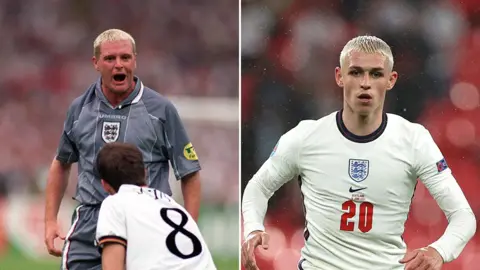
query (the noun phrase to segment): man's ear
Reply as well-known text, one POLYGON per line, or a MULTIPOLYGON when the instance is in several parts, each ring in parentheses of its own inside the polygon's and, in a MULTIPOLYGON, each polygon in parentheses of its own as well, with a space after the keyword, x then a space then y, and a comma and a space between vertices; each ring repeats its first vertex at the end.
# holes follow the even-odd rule
POLYGON ((335 79, 338 86, 342 88, 344 87, 343 78, 341 71, 341 68, 340 67, 336 67, 335 70, 335 79))
POLYGON ((94 55, 92 58, 92 63, 95 69, 95 70, 99 71, 98 60, 94 55))
POLYGON ((102 186, 107 193, 111 194, 111 195, 116 193, 112 186, 102 179, 101 178, 101 182, 102 186))
POLYGON ((394 86, 398 78, 398 73, 396 71, 392 71, 389 78, 387 90, 391 90, 394 86))

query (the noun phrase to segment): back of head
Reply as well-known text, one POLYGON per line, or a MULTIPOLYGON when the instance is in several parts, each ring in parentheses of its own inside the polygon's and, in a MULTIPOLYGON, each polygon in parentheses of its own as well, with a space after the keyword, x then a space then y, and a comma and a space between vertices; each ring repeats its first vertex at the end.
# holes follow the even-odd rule
POLYGON ((340 55, 340 67, 342 67, 345 61, 347 56, 353 51, 368 53, 377 53, 382 55, 386 57, 387 63, 387 67, 391 70, 393 69, 394 61, 392 52, 390 46, 386 42, 381 39, 377 37, 373 36, 363 35, 365 36, 358 36, 354 38, 347 42, 342 51, 340 55))
POLYGON ((98 35, 94 41, 93 47, 94 51, 94 55, 95 57, 99 57, 100 53, 101 45, 105 42, 124 41, 125 40, 132 42, 133 53, 136 54, 136 46, 135 41, 132 36, 128 33, 122 30, 118 29, 110 29, 103 32, 99 35, 98 35))
POLYGON ((101 178, 111 186, 116 191, 124 184, 129 184, 141 186, 146 184, 145 181, 145 168, 142 154, 138 148, 132 144, 115 142, 107 144, 99 151, 96 162, 96 166, 101 178))

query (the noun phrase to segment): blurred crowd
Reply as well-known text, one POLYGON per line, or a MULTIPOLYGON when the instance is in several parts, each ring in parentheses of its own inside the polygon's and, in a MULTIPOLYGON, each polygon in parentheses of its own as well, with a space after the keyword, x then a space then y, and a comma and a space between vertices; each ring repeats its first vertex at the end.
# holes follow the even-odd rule
MULTIPOLYGON (((213 97, 238 98, 238 2, 217 0, 188 1, 182 0, 144 0, 140 1, 120 0, 46 0, 42 1, 24 0, 0 0, 0 32, 3 38, 0 47, 0 56, 3 68, 0 77, 0 137, 1 144, 0 159, 0 193, 13 192, 39 191, 47 168, 53 158, 62 130, 67 108, 73 99, 84 91, 99 76, 92 67, 93 41, 98 34, 110 28, 119 28, 132 34, 137 43, 138 59, 137 74, 145 84, 166 96, 213 97)), ((217 169, 211 171, 204 177, 218 183, 238 167, 237 124, 227 127, 208 123, 204 125, 186 122, 189 132, 203 162, 207 164, 214 163, 217 169), (226 151, 222 153, 233 158, 226 158, 219 154, 207 152, 213 140, 226 151)))
MULTIPOLYGON (((246 183, 268 157, 280 136, 304 119, 317 119, 342 107, 342 91, 336 84, 334 78, 334 68, 339 65, 339 54, 345 43, 354 36, 362 34, 376 35, 391 45, 395 60, 394 69, 399 72, 399 79, 394 89, 387 94, 386 111, 400 115, 408 120, 421 123, 429 129, 446 158, 476 215, 480 221, 480 198, 474 194, 480 189, 480 120, 480 91, 480 3, 475 0, 389 0, 341 1, 319 0, 242 0, 242 71, 242 127, 242 192, 246 183)), ((260 262, 264 269, 294 269, 298 261, 300 248, 303 244, 302 233, 304 222, 300 192, 296 181, 292 181, 279 190, 272 198, 267 216, 267 222, 274 248, 262 253, 260 262)), ((442 234, 446 226, 446 218, 422 185, 418 185, 410 217, 406 225, 405 239, 409 248, 417 248, 432 242, 442 234)), ((460 258, 444 269, 477 269, 473 262, 480 259, 480 234, 477 234, 460 258)))

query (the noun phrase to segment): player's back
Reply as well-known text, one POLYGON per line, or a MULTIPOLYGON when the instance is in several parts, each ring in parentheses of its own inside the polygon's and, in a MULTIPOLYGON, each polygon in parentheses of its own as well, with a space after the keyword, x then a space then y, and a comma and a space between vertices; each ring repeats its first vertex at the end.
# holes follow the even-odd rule
POLYGON ((114 199, 116 204, 120 205, 124 212, 127 239, 127 270, 134 269, 150 270, 165 269, 175 270, 200 269, 204 270, 216 269, 213 262, 211 255, 196 223, 184 208, 167 195, 155 189, 128 185, 123 185, 122 191, 106 199, 114 199))

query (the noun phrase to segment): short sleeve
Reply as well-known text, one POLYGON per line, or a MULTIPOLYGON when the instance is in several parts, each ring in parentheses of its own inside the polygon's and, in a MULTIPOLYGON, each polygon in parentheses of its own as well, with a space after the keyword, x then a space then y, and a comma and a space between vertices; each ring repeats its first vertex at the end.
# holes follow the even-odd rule
POLYGON ((106 198, 103 202, 100 209, 97 226, 96 237, 96 241, 99 247, 103 248, 104 244, 110 242, 119 243, 127 247, 127 239, 125 218, 123 209, 121 209, 121 204, 117 202, 116 204, 114 195, 106 198))
POLYGON ((440 174, 452 174, 443 155, 433 139, 430 133, 422 126, 417 133, 414 143, 415 169, 418 177, 424 182, 428 182, 428 180, 440 174))
POLYGON ((74 101, 70 107, 67 112, 66 118, 64 122, 64 126, 62 134, 58 146, 56 155, 56 159, 63 163, 73 163, 78 162, 79 156, 78 150, 73 137, 73 130, 75 119, 75 113, 77 105, 74 101))
POLYGON ((166 140, 169 158, 175 174, 176 178, 180 179, 187 175, 200 170, 201 169, 197 154, 191 141, 188 136, 184 126, 176 109, 173 104, 169 103, 166 107, 165 111, 166 118, 164 126, 166 140))

